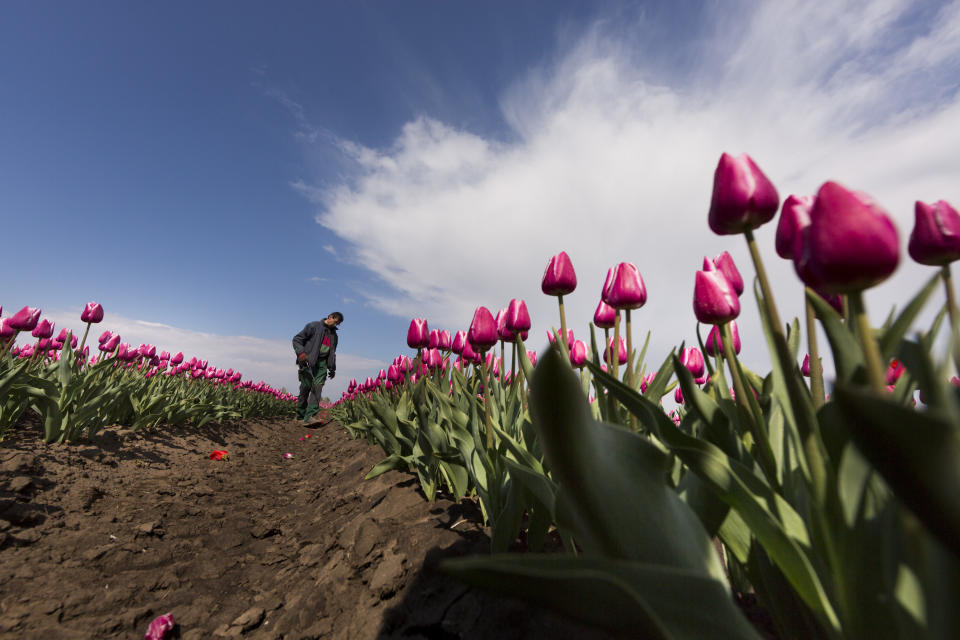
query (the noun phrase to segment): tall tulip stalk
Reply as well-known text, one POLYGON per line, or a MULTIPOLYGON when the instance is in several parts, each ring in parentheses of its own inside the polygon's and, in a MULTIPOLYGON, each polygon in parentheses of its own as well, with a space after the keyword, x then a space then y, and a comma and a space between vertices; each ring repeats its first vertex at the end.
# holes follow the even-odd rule
MULTIPOLYGON (((561 334, 564 338, 568 335, 563 300, 563 296, 573 292, 577 285, 577 278, 571 261, 566 252, 562 251, 550 259, 542 277, 541 289, 543 293, 557 297, 561 324, 561 334)), ((558 345, 565 358, 569 363, 569 347, 564 339, 562 345, 558 345)))
MULTIPOLYGON (((629 262, 622 262, 609 270, 602 292, 602 300, 617 312, 621 310, 625 311, 627 351, 627 383, 632 389, 636 388, 634 380, 632 338, 631 311, 642 307, 646 302, 647 294, 644 282, 636 265, 629 262)), ((615 334, 614 341, 619 342, 619 324, 617 316, 614 323, 615 334)), ((617 365, 615 361, 612 375, 617 376, 617 365)))
POLYGON ((496 322, 490 311, 482 306, 477 308, 467 334, 467 338, 471 346, 479 351, 481 358, 484 404, 484 415, 486 431, 486 442, 488 450, 493 448, 493 436, 490 413, 490 377, 485 355, 486 351, 495 345, 498 339, 496 322))

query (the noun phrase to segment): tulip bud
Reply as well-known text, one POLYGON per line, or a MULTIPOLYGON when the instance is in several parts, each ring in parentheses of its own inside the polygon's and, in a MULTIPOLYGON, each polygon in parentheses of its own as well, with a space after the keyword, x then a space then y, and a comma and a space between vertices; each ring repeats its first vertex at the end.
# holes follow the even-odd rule
POLYGON ((445 350, 451 350, 451 333, 447 330, 443 330, 439 332, 438 343, 438 348, 445 350))
POLYGON ((639 271, 635 264, 628 262, 622 262, 609 270, 602 292, 602 300, 616 310, 631 309, 636 309, 641 307, 645 304, 647 296, 645 286, 639 271))
POLYGON ((148 358, 151 358, 156 355, 156 348, 154 345, 146 344, 141 344, 139 350, 141 355, 148 358))
POLYGON ((797 272, 809 287, 829 293, 849 293, 863 290, 881 282, 891 275, 899 263, 899 244, 897 230, 887 213, 866 194, 851 191, 834 182, 827 182, 819 189, 811 214, 811 224, 803 235, 802 255, 794 257, 797 272))
POLYGON ((507 309, 506 325, 509 330, 515 332, 525 332, 530 330, 531 326, 531 319, 525 302, 521 299, 511 299, 507 309))
POLYGON ((378 373, 377 379, 380 380, 385 379, 387 375, 386 371, 384 369, 380 369, 378 373))
POLYGON ((413 364, 411 359, 406 356, 402 356, 400 363, 400 368, 401 372, 405 373, 409 372, 412 368, 413 364))
POLYGON ((107 352, 107 353, 112 352, 117 348, 120 342, 121 338, 119 334, 114 334, 99 346, 100 351, 107 352))
POLYGON ((0 337, 5 339, 12 338, 16 334, 16 330, 11 326, 10 322, 10 318, 2 318, 0 321, 0 337))
MULTIPOLYGON (((627 360, 626 340, 621 336, 619 340, 618 359, 619 364, 625 364, 627 360)), ((608 340, 607 347, 604 352, 604 361, 610 362, 610 353, 613 346, 614 338, 612 337, 608 340)))
MULTIPOLYGON (((166 640, 171 637, 176 624, 171 612, 156 618, 151 622, 145 635, 143 640, 166 640)), ((224 451, 216 451, 213 453, 220 453, 219 457, 214 458, 214 454, 211 454, 211 459, 219 460, 227 453, 224 451)))
POLYGON ((641 384, 641 393, 645 393, 648 387, 654 380, 656 376, 654 372, 643 377, 641 384))
POLYGON ((527 355, 528 359, 530 362, 531 366, 536 366, 537 358, 537 354, 536 352, 531 350, 527 350, 527 355))
POLYGON ((32 336, 43 339, 48 339, 52 336, 55 326, 55 324, 46 319, 43 319, 36 325, 32 331, 32 336))
POLYGON ((738 296, 742 294, 744 290, 744 284, 743 279, 735 264, 731 255, 725 251, 713 259, 716 268, 724 274, 738 296))
POLYGON ((694 378, 698 378, 704 375, 705 369, 705 364, 703 356, 698 348, 692 347, 683 349, 681 356, 681 362, 684 367, 688 369, 694 378))
MULTIPOLYGON (((709 356, 713 356, 722 355, 723 351, 719 326, 714 326, 708 336, 705 346, 706 351, 709 356)), ((730 321, 729 325, 733 339, 734 353, 739 355, 741 348, 741 343, 737 326, 735 321, 730 321)))
POLYGON ((160 352, 159 357, 162 360, 170 361, 170 354, 168 351, 164 350, 160 352))
POLYGON ((458 355, 462 354, 463 348, 467 341, 465 331, 458 331, 455 335, 451 346, 451 350, 458 355))
POLYGON ((480 306, 476 310, 472 321, 468 331, 467 338, 474 350, 484 351, 493 346, 498 341, 497 327, 493 316, 486 307, 480 306))
POLYGON ((577 285, 576 275, 569 257, 566 252, 562 251, 550 259, 543 275, 541 288, 543 293, 556 296, 561 295, 566 295, 573 292, 577 285))
POLYGON ((797 236, 810 225, 810 215, 814 202, 814 196, 801 196, 791 195, 784 201, 775 237, 775 248, 779 256, 785 259, 795 259, 795 244, 797 236))
POLYGON ((681 387, 677 386, 674 393, 674 399, 677 404, 684 404, 684 398, 681 387))
POLYGON ((391 365, 387 371, 387 378, 390 382, 394 383, 398 383, 402 379, 402 375, 399 369, 396 365, 391 365))
POLYGON ((506 326, 507 314, 507 309, 505 308, 499 310, 495 318, 495 322, 497 330, 498 339, 511 343, 515 341, 515 334, 506 326))
POLYGON ((428 335, 428 343, 427 348, 437 348, 439 341, 439 330, 431 330, 428 335))
POLYGON ((171 364, 177 365, 183 362, 184 358, 182 352, 178 352, 172 356, 170 360, 171 364))
POLYGON ((735 158, 725 153, 721 157, 715 172, 712 198, 708 218, 710 228, 718 235, 726 235, 740 233, 757 228, 772 219, 778 210, 779 196, 774 186, 747 154, 743 154, 735 158))
POLYGON ((596 309, 594 315, 594 324, 599 328, 613 328, 615 324, 615 320, 617 311, 602 300, 601 300, 596 309))
POLYGON ((37 325, 40 319, 41 311, 39 308, 31 308, 26 306, 9 318, 9 324, 14 330, 21 331, 32 331, 37 325))
MULTIPOLYGON (((567 329, 567 343, 568 349, 571 348, 574 342, 574 333, 572 329, 567 329)), ((552 344, 556 344, 556 334, 550 331, 547 332, 549 342, 552 344)))
POLYGON ((462 359, 469 362, 478 362, 480 357, 474 350, 468 339, 464 343, 461 354, 462 359))
POLYGON ((112 335, 113 334, 109 331, 104 331, 100 336, 98 340, 99 344, 102 344, 108 340, 112 335))
POLYGON ((701 323, 718 325, 723 324, 737 317, 740 312, 740 302, 734 289, 723 273, 717 269, 713 262, 704 257, 704 270, 696 272, 693 306, 697 318, 701 323))
POLYGON ((588 358, 587 356, 588 352, 586 343, 581 340, 575 340, 570 350, 570 358, 572 366, 579 368, 583 368, 588 358))
POLYGON ((906 370, 904 366, 896 359, 893 359, 888 368, 886 374, 886 381, 887 385, 893 385, 896 383, 906 370))
POLYGON ((915 225, 909 238, 908 253, 917 263, 934 266, 942 266, 960 259, 960 214, 946 201, 942 200, 930 205, 917 201, 915 205, 915 225))
POLYGON ((429 346, 429 329, 426 319, 415 318, 412 319, 408 330, 407 341, 408 346, 413 349, 425 348, 429 346))
POLYGON ((94 302, 90 302, 86 304, 84 309, 81 314, 81 321, 89 323, 98 323, 102 321, 104 314, 103 307, 98 303, 94 302))

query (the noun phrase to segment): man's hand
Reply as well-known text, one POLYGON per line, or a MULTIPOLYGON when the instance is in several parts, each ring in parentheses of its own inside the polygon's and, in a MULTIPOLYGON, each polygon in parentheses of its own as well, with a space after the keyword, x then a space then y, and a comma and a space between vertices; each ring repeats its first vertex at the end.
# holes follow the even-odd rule
POLYGON ((297 358, 300 362, 303 362, 307 360, 307 354, 305 353, 300 353, 297 358))
POLYGON ((328 374, 329 379, 331 379, 331 380, 335 378, 335 371, 330 371, 328 374))

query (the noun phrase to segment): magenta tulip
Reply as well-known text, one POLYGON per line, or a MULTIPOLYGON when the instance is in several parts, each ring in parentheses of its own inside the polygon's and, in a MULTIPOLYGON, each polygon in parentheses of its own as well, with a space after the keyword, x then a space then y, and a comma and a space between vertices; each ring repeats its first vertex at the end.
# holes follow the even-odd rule
POLYGON ((479 362, 480 358, 479 354, 475 352, 470 343, 468 339, 464 344, 460 355, 463 360, 474 363, 479 362))
MULTIPOLYGON (((707 355, 711 356, 722 355, 722 341, 718 325, 714 326, 709 333, 705 346, 707 355)), ((731 320, 729 324, 733 339, 733 345, 735 354, 739 354, 741 349, 741 342, 736 322, 731 320)))
POLYGON ((81 321, 88 323, 97 323, 101 322, 104 316, 104 312, 102 307, 99 303, 93 302, 88 302, 85 306, 81 314, 81 321))
POLYGON ((0 338, 8 339, 12 337, 16 334, 16 330, 14 329, 10 323, 10 318, 2 318, 0 321, 0 338))
POLYGON ((176 365, 183 363, 184 357, 182 352, 178 352, 172 356, 170 360, 171 364, 176 365))
POLYGON ((31 308, 26 306, 9 318, 9 323, 12 328, 18 331, 32 331, 37 325, 40 319, 41 310, 37 308, 31 308))
POLYGON ((596 309, 594 315, 594 324, 599 328, 604 328, 608 329, 614 327, 616 314, 616 310, 601 300, 596 309))
POLYGON ((451 346, 451 350, 458 355, 462 354, 464 346, 467 342, 467 336, 465 331, 458 331, 455 335, 451 346))
POLYGON ((536 352, 531 350, 527 350, 527 357, 530 362, 531 366, 536 366, 537 358, 537 354, 536 352))
POLYGON ((531 319, 525 301, 521 299, 511 299, 507 309, 506 325, 508 329, 514 332, 525 332, 530 330, 531 326, 531 319))
POLYGON ((677 386, 674 393, 674 399, 677 404, 684 404, 684 398, 681 387, 677 386))
POLYGON ((492 314, 486 307, 480 306, 476 310, 468 331, 467 336, 468 341, 475 350, 483 352, 493 346, 498 341, 497 326, 492 314))
POLYGON ((866 194, 849 190, 835 182, 827 182, 819 189, 811 214, 811 223, 802 243, 802 255, 795 258, 797 270, 808 286, 829 293, 847 293, 858 292, 882 282, 892 274, 899 262, 899 244, 897 230, 887 213, 866 194))
POLYGON ((888 367, 886 374, 886 385, 894 385, 896 383, 906 370, 904 366, 896 359, 893 359, 888 367))
POLYGON ((164 350, 159 353, 159 356, 160 360, 169 361, 170 359, 170 354, 168 351, 164 350))
POLYGON ((449 351, 451 348, 451 333, 447 330, 443 330, 439 332, 438 341, 438 348, 449 351))
POLYGON ((570 356, 571 364, 575 367, 580 368, 584 367, 588 358, 587 356, 588 352, 586 343, 581 340, 575 340, 570 349, 570 356))
POLYGON ((408 331, 407 338, 407 343, 409 347, 415 349, 424 348, 429 346, 429 329, 426 319, 412 318, 408 331))
MULTIPOLYGON (((625 339, 622 336, 619 340, 618 358, 619 364, 625 364, 627 361, 627 348, 625 339)), ((610 352, 614 342, 614 338, 610 338, 608 342, 607 347, 604 352, 604 361, 610 361, 610 352)))
POLYGON ((683 349, 681 356, 681 362, 684 367, 688 369, 694 378, 698 378, 704 375, 705 369, 705 362, 702 354, 699 349, 695 347, 683 349))
POLYGON ((742 294, 744 290, 744 281, 729 252, 725 251, 714 258, 713 262, 717 269, 724 274, 738 296, 742 294))
POLYGON ((802 196, 790 195, 784 202, 778 223, 775 240, 776 253, 785 259, 795 259, 795 243, 798 235, 810 225, 810 214, 814 204, 814 196, 802 196))
POLYGON ((112 352, 117 348, 120 343, 121 338, 119 334, 114 334, 100 345, 99 350, 105 352, 112 352))
POLYGON ((100 336, 98 340, 99 344, 102 344, 108 340, 109 340, 112 335, 113 334, 109 331, 104 331, 100 336))
POLYGON ((42 339, 49 339, 53 334, 55 324, 47 319, 43 319, 36 325, 32 331, 32 336, 42 339))
POLYGON ((428 343, 427 347, 433 349, 437 348, 439 344, 439 330, 431 330, 428 335, 428 343))
POLYGON ((735 290, 722 272, 709 259, 704 258, 703 264, 704 270, 696 272, 693 302, 693 307, 697 318, 701 323, 717 325, 726 323, 737 317, 740 312, 740 303, 735 290))
MULTIPOLYGON (((567 345, 568 349, 572 347, 575 339, 574 337, 574 333, 572 329, 567 329, 567 345)), ((556 341, 556 334, 550 331, 547 332, 549 342, 555 345, 556 341)))
POLYGON ((708 218, 710 228, 718 235, 736 234, 754 229, 771 220, 777 212, 779 201, 779 196, 774 186, 747 154, 743 154, 735 158, 724 152, 721 157, 715 172, 712 198, 708 218))
POLYGON ((495 322, 497 329, 498 338, 506 342, 515 342, 515 333, 508 328, 506 323, 507 319, 507 309, 504 308, 499 310, 495 318, 495 322))
POLYGON ((632 309, 640 308, 645 304, 647 297, 646 289, 639 270, 635 264, 628 262, 621 262, 609 271, 602 291, 602 300, 615 310, 632 309))
POLYGON ((942 266, 960 259, 960 214, 947 201, 941 200, 933 204, 927 204, 919 201, 915 202, 915 225, 909 238, 908 253, 917 263, 934 266, 942 266))
POLYGON ((543 293, 554 296, 565 295, 573 292, 577 285, 577 278, 569 256, 562 251, 550 259, 543 275, 541 287, 543 293))

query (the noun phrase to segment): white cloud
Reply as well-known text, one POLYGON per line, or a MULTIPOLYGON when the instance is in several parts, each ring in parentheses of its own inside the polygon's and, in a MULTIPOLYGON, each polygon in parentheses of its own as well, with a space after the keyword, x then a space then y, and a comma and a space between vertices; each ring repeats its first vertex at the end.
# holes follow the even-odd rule
MULTIPOLYGON (((182 351, 186 359, 193 357, 208 360, 211 367, 230 368, 241 372, 245 378, 258 382, 262 379, 275 388, 285 388, 296 396, 298 392, 297 371, 291 341, 265 339, 248 336, 230 336, 192 331, 157 322, 129 318, 112 313, 100 324, 92 325, 87 341, 92 353, 96 351, 97 339, 104 330, 120 334, 123 341, 136 345, 146 343, 156 345, 158 352, 166 350, 172 353, 182 351)), ((337 352, 337 377, 325 385, 324 394, 336 399, 344 391, 351 377, 365 377, 385 366, 378 360, 337 352)), ((55 322, 57 333, 64 327, 73 330, 82 339, 85 324, 79 321, 77 311, 45 310, 43 317, 55 322)), ((28 334, 18 339, 19 344, 27 343, 28 334)))
MULTIPOLYGON (((368 303, 395 316, 427 317, 433 327, 466 328, 476 305, 501 308, 513 297, 526 299, 535 321, 532 346, 541 347, 545 330, 557 322, 556 303, 539 292, 541 273, 550 256, 565 249, 572 258, 581 285, 567 300, 569 325, 582 335, 592 315, 607 268, 620 261, 635 261, 646 280, 650 301, 635 316, 636 326, 653 332, 650 355, 659 362, 672 345, 693 339, 692 284, 702 257, 729 249, 745 274, 753 272, 742 238, 713 236, 706 224, 714 168, 721 152, 749 152, 780 189, 781 195, 813 193, 824 180, 835 179, 869 193, 890 210, 900 229, 905 259, 894 278, 870 293, 868 303, 877 322, 932 272, 909 262, 905 250, 915 199, 960 201, 960 103, 957 96, 960 59, 960 3, 945 5, 919 29, 907 1, 812 3, 798 1, 757 4, 751 13, 731 12, 728 2, 703 18, 716 24, 715 36, 693 45, 694 67, 675 74, 638 42, 607 38, 602 24, 594 27, 554 66, 532 70, 504 92, 500 106, 511 129, 508 141, 488 139, 424 116, 406 124, 390 149, 372 149, 339 140, 337 144, 361 169, 357 179, 331 188, 296 187, 324 207, 317 220, 351 244, 353 260, 383 278, 394 292, 369 296, 368 303)), ((757 233, 784 317, 800 315, 801 292, 790 266, 773 252, 773 222, 757 233)), ((760 331, 754 302, 746 301, 741 333, 748 337, 760 331)), ((766 356, 762 340, 749 338, 744 356, 757 367, 766 356)))

